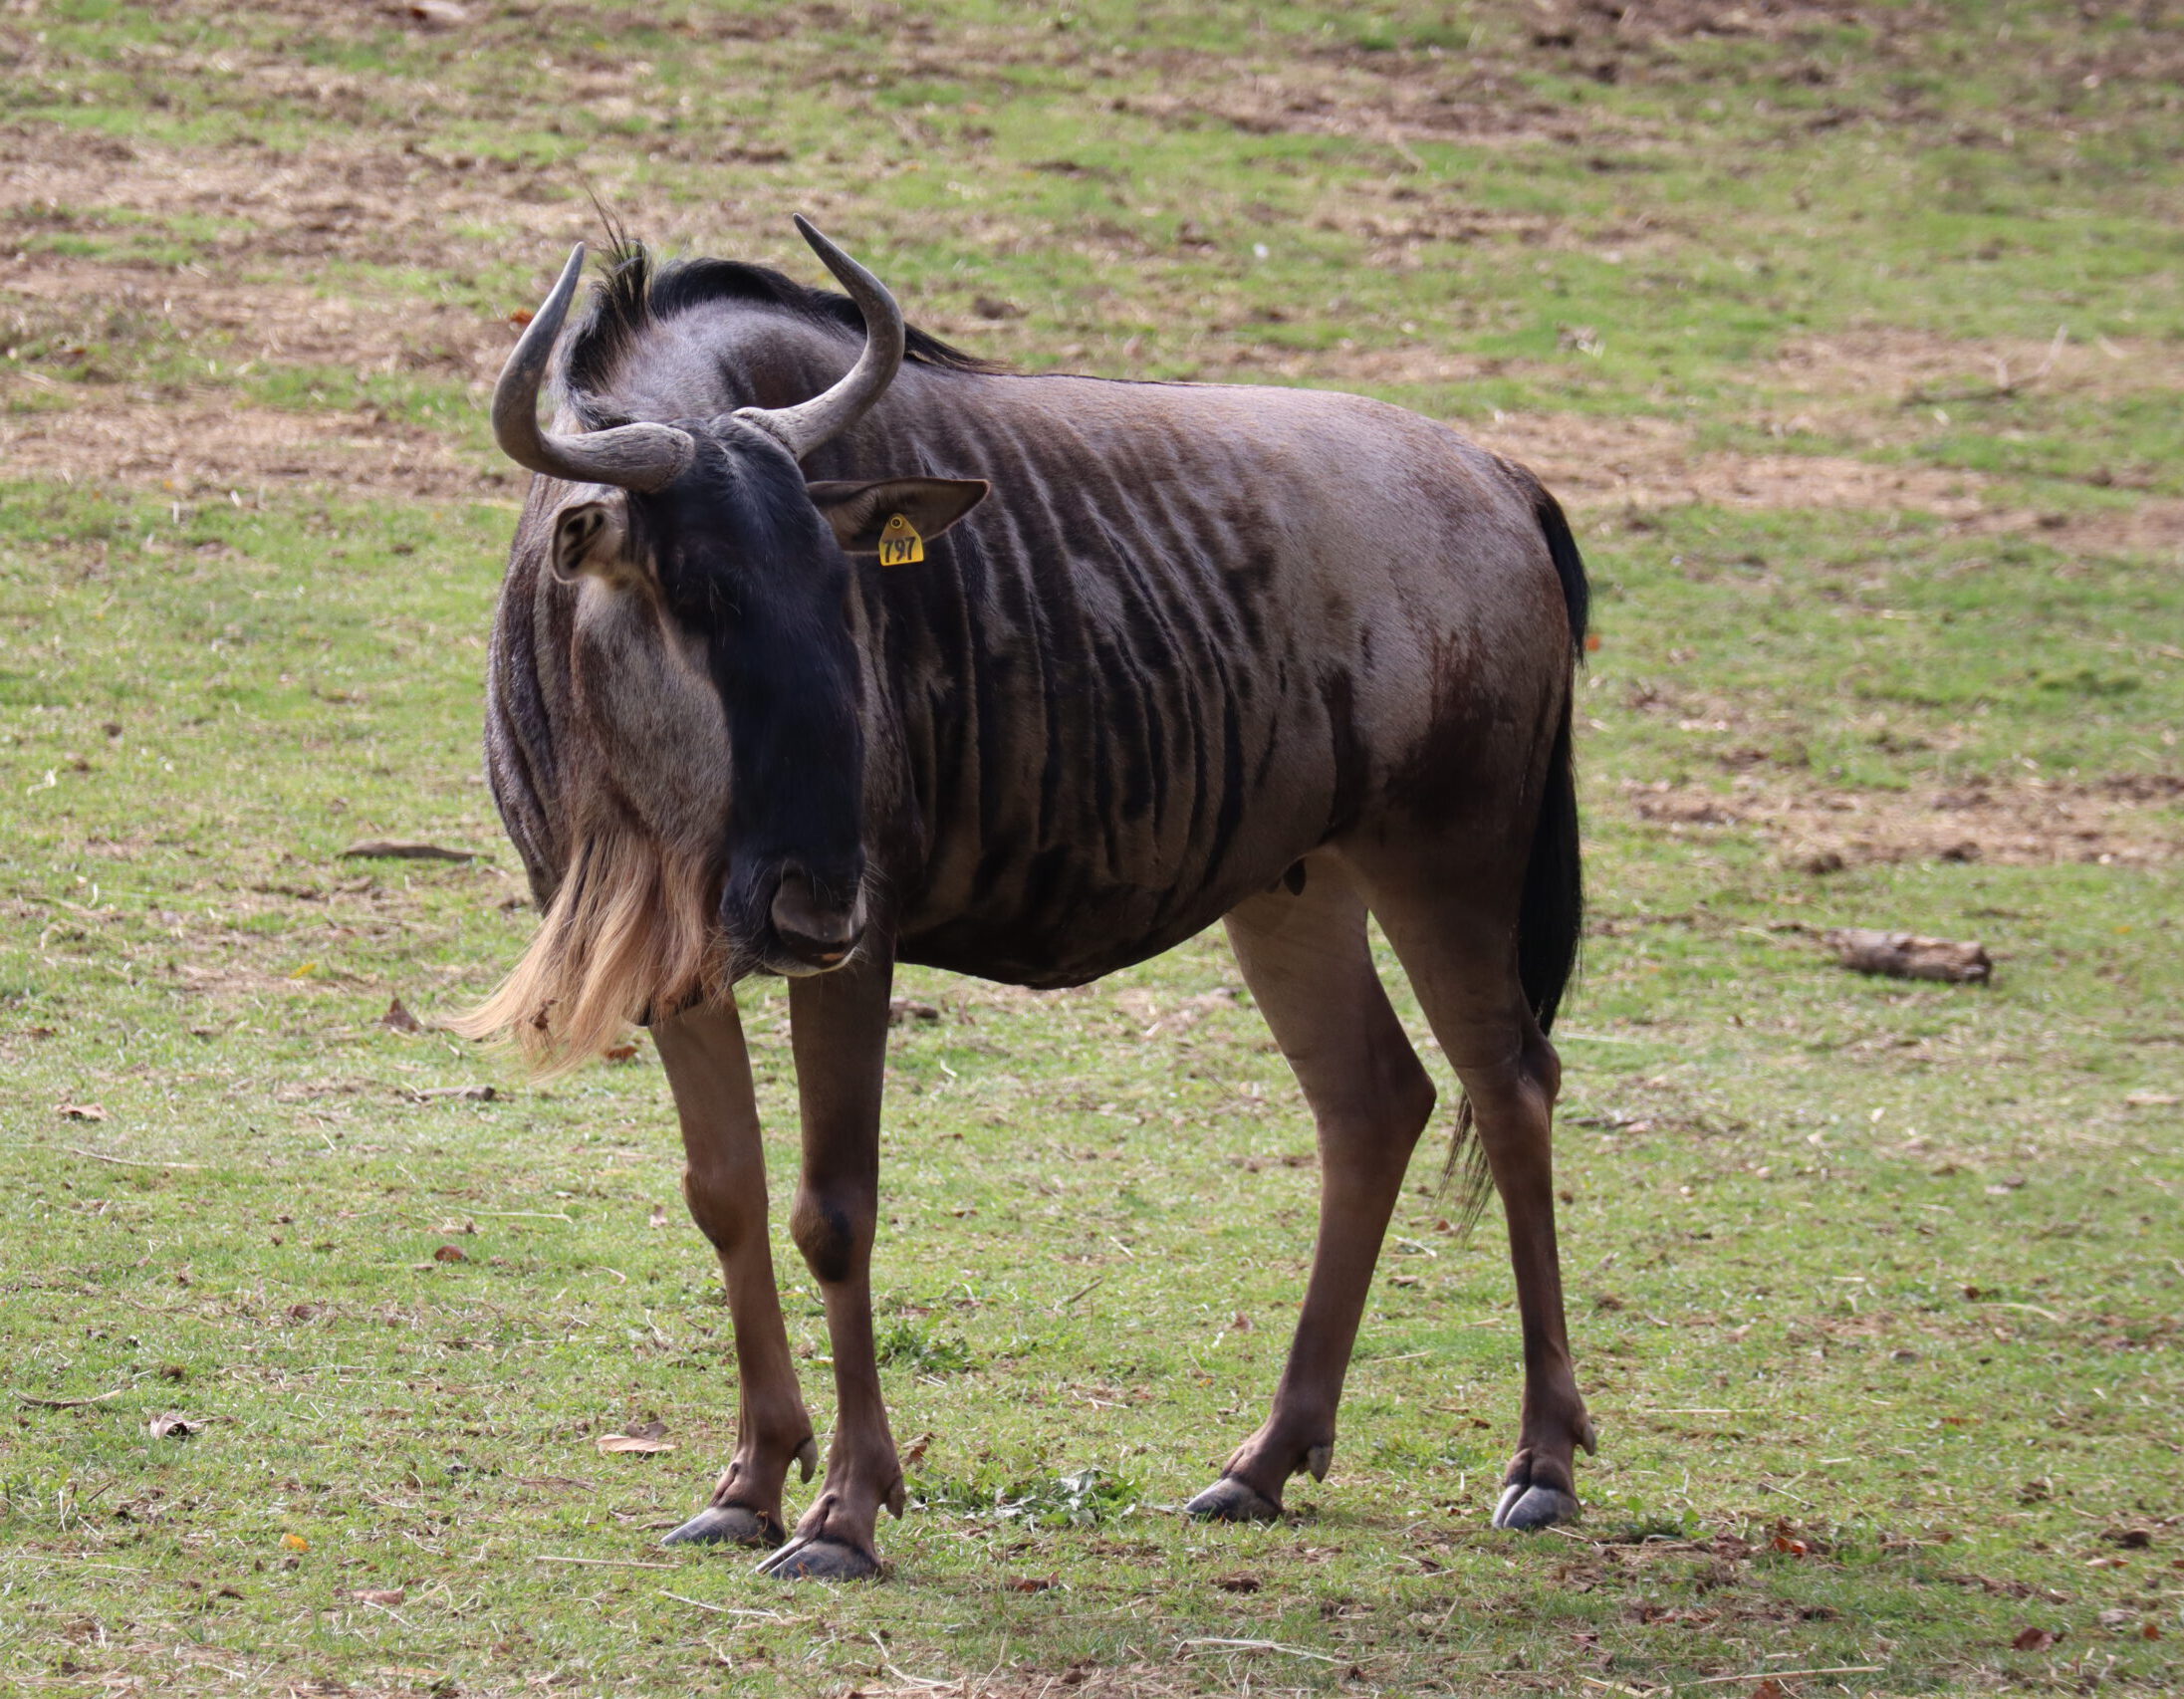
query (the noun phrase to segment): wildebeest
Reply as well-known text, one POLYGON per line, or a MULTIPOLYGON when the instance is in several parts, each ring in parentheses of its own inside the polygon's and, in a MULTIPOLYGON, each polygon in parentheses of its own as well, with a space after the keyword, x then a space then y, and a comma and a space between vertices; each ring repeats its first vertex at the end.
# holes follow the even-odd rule
POLYGON ((1570 725, 1587 587, 1562 510, 1531 474, 1424 417, 1347 393, 1009 374, 911 330, 880 282, 799 219, 848 300, 753 265, 694 259, 662 267, 625 242, 569 338, 560 335, 584 266, 581 246, 510 357, 493 403, 499 444, 535 478, 514 541, 489 661, 488 758, 492 789, 546 914, 531 950, 466 1030, 511 1033, 544 1068, 579 1062, 633 1021, 650 1025, 686 1140, 685 1196, 724 1268, 740 1379, 738 1446, 707 1507, 668 1539, 781 1547, 762 1567, 781 1577, 871 1575, 876 1511, 905 1499, 875 1364, 869 1289, 891 968, 901 960, 1042 988, 1084 983, 1167 949, 1218 920, 1315 1115, 1324 1183, 1319 1236, 1299 1327, 1268 1417, 1188 1509, 1207 1519, 1274 1519, 1291 1475, 1329 1469, 1339 1393, 1385 1227, 1436 1093, 1375 977, 1365 921, 1378 919, 1452 1068, 1509 1224, 1526 1367, 1521 1436, 1493 1522, 1523 1530, 1575 1515, 1574 1449, 1594 1439, 1569 1360, 1556 1241, 1549 1133, 1560 1069, 1548 1035, 1576 955, 1581 896, 1570 725), (780 1513, 788 1467, 818 1461, 776 1295, 752 1078, 729 985, 751 970, 788 974, 804 1141, 792 1232, 823 1293, 840 1406, 823 1489, 789 1539, 780 1513), (536 402, 550 365, 559 413, 542 429, 536 402))

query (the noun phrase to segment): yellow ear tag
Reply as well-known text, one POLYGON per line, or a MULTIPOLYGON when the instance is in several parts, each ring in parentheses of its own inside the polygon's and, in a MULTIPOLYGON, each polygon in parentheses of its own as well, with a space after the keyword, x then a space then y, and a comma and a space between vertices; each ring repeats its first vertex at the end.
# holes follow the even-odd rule
POLYGON ((921 563, 924 558, 923 539, 904 514, 896 513, 887 520, 878 542, 878 559, 883 568, 921 563))

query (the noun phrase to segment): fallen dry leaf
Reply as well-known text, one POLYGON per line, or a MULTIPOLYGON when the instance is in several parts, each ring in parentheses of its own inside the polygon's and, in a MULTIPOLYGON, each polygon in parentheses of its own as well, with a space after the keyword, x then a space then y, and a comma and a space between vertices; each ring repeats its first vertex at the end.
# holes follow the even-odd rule
POLYGON ((2052 1648, 2063 1636, 2063 1631, 2030 1626, 2021 1629, 2013 1638, 2011 1644, 2014 1649, 2023 1652, 2043 1651, 2052 1648))
POLYGON ((76 1408, 105 1402, 121 1395, 127 1388, 118 1388, 109 1392, 82 1397, 52 1398, 26 1393, 17 1393, 18 1400, 25 1405, 43 1408, 76 1408))
POLYGON ((1233 1593, 1244 1594, 1259 1592, 1264 1584, 1260 1577, 1246 1573, 1237 1573, 1215 1578, 1214 1584, 1222 1590, 1233 1593))
POLYGON ((905 998, 890 999, 888 1019, 890 1026, 899 1027, 911 1022, 932 1023, 940 1020, 941 1012, 938 1007, 929 1003, 905 998))
POLYGON ((1009 1590, 1027 1593, 1034 1593, 1052 1589, 1060 1584, 1058 1575, 1041 1578, 1013 1578, 1007 1580, 1005 1584, 1009 1590))
POLYGON ((2141 1107, 2174 1106, 2184 1102, 2184 1096, 2177 1093, 2152 1091, 2141 1091, 2128 1093, 2122 1098, 2126 1105, 2141 1107))
POLYGON ((379 1019, 377 1025, 398 1033, 409 1034, 419 1034, 426 1030, 424 1026, 404 1005, 398 996, 391 999, 388 1009, 379 1019))
POLYGON ((638 1046, 633 1042, 626 1042, 607 1047, 602 1053, 604 1059, 610 1063, 627 1063, 636 1057, 638 1046))
POLYGON ((598 1437, 594 1443, 602 1454, 629 1454, 648 1455, 675 1451, 677 1445, 666 1438, 666 1427, 663 1421, 653 1419, 634 1427, 627 1433, 609 1433, 598 1437))
POLYGON ((342 858, 437 859, 460 863, 476 859, 476 852, 456 850, 426 843, 377 840, 366 840, 352 845, 340 852, 342 858))
POLYGON ((359 1588, 349 1589, 347 1596, 358 1602, 389 1607, 403 1603, 406 1595, 403 1587, 387 1588, 359 1588))
POLYGON ((1761 1677, 1751 1690, 1749 1699, 1789 1699, 1788 1690, 1772 1676, 1761 1677))
POLYGON ((459 1248, 451 1244, 443 1244, 433 1252, 433 1262, 448 1264, 462 1263, 469 1260, 466 1254, 459 1248))
POLYGON ((56 1105, 56 1113, 63 1118, 84 1121, 103 1122, 109 1118, 108 1112, 101 1104, 64 1102, 56 1105))
POLYGON ((924 1458, 934 1437, 931 1430, 921 1434, 899 1455, 899 1467, 905 1471, 916 1467, 924 1458))
POLYGON ((179 1438, 186 1437, 200 1430, 204 1424, 201 1420, 188 1418, 173 1411, 154 1416, 147 1425, 148 1434, 154 1438, 174 1437, 179 1438))
POLYGON ((309 1302, 299 1302, 289 1307, 287 1314, 291 1319, 301 1322, 311 1321, 319 1312, 319 1307, 309 1302))
POLYGON ((667 1224, 667 1214, 663 1206, 655 1205, 651 1208, 648 1217, 648 1226, 655 1229, 662 1228, 667 1224))
POLYGON ((282 1536, 281 1544, 284 1549, 294 1552, 304 1552, 309 1550, 309 1542, 304 1538, 293 1533, 287 1533, 282 1536))

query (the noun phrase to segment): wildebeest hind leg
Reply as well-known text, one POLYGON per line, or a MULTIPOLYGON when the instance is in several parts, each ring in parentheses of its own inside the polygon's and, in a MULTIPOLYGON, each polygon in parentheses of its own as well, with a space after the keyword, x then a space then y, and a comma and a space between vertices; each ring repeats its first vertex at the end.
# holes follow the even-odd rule
POLYGON ((1496 1527, 1529 1530, 1577 1515, 1573 1466, 1577 1446, 1594 1449, 1594 1432, 1575 1380, 1565 1322, 1551 1162, 1551 1118, 1560 1081, 1560 1060, 1529 1009, 1516 971, 1513 875, 1506 907, 1491 900, 1498 881, 1491 871, 1466 870, 1454 855, 1415 879, 1389 878, 1374 881, 1373 908, 1405 968, 1437 1040, 1471 1102, 1476 1128, 1507 1218, 1523 1337, 1525 1380, 1520 1441, 1493 1518, 1496 1527))
POLYGON ((715 1247, 723 1270, 732 1323, 740 1392, 737 1449, 705 1509, 666 1537, 665 1544, 720 1543, 754 1547, 780 1546, 785 1537, 780 1504, 790 1462, 799 1460, 809 1481, 818 1457, 812 1426, 801 1396, 781 1315, 766 1222, 767 1198, 763 1151, 747 1054, 737 1014, 732 1005, 719 1009, 699 1009, 655 1023, 652 1035, 673 1090, 687 1153, 683 1187, 692 1216, 715 1247))
POLYGON ((1220 1479, 1189 1503, 1190 1514, 1220 1520, 1271 1520, 1279 1515, 1286 1480, 1302 1470, 1324 1478, 1331 1457, 1340 1392, 1383 1235, 1417 1137, 1431 1116, 1435 1092, 1386 999, 1371 962, 1363 904, 1331 859, 1315 858, 1299 893, 1278 890, 1244 902, 1227 917, 1228 930, 1245 978, 1311 1104, 1317 1127, 1323 1186, 1319 1232, 1308 1289, 1291 1350, 1267 1422, 1231 1456, 1220 1479))
POLYGON ((790 1542, 759 1567, 779 1578, 857 1579, 880 1571, 872 1540, 879 1506, 901 1515, 905 1491, 879 1385, 872 1327, 869 1274, 877 1211, 879 1121, 886 1046, 891 961, 883 954, 872 954, 834 972, 791 981, 791 1020, 803 1128, 803 1170, 791 1220, 793 1234, 819 1286, 826 1312, 838 1395, 836 1424, 821 1494, 801 1520, 790 1542))

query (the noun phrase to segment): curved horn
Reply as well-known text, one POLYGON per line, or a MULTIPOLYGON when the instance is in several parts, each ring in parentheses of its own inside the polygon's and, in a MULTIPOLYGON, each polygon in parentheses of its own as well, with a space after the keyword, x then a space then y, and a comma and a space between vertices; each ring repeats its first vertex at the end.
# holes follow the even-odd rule
POLYGON ((887 289, 867 270, 852 260, 800 213, 794 220, 797 228, 857 306, 866 327, 866 345, 854 365, 839 382, 816 398, 775 410, 746 406, 734 415, 765 429, 784 443, 799 461, 854 424, 880 397, 899 369, 905 350, 905 329, 900 309, 887 289))
POLYGON ((692 461, 696 447, 689 434, 673 426, 645 421, 572 436, 542 430, 537 419, 537 396, 544 371, 580 279, 587 251, 581 242, 574 249, 556 286, 530 323, 506 362, 493 397, 492 420, 498 445, 513 461, 535 472, 574 482, 602 483, 639 491, 655 491, 673 481, 692 461))

